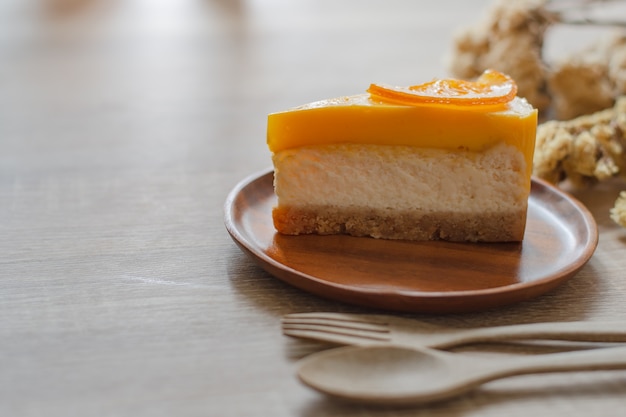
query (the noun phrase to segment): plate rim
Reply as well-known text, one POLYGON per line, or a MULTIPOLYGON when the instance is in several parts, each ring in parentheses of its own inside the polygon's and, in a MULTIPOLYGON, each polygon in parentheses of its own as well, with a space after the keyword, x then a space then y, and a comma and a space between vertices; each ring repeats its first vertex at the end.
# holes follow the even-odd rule
MULTIPOLYGON (((237 245, 268 273, 281 280, 300 289, 324 298, 330 298, 350 304, 365 305, 348 301, 335 297, 329 297, 295 284, 293 279, 286 279, 281 272, 287 273, 305 280, 313 282, 324 287, 342 291, 347 293, 383 297, 395 296, 425 299, 433 301, 444 299, 460 300, 470 298, 481 298, 496 294, 500 295, 518 292, 525 290, 548 288, 542 291, 535 291, 540 295, 555 287, 575 274, 591 259, 597 247, 599 239, 598 226, 592 214, 581 202, 571 195, 546 181, 533 176, 531 188, 538 186, 566 201, 574 207, 584 221, 584 227, 587 231, 587 238, 583 240, 581 254, 571 262, 546 276, 530 281, 519 282, 498 287, 492 287, 483 289, 422 292, 400 288, 392 291, 363 287, 356 287, 346 284, 328 281, 316 276, 301 271, 278 261, 261 250, 236 226, 235 215, 235 202, 241 193, 248 187, 274 173, 274 169, 270 167, 248 175, 239 181, 228 194, 224 204, 224 223, 229 234, 237 245), (270 271, 266 266, 272 266, 270 271)), ((427 312, 419 309, 403 309, 402 311, 427 312)))

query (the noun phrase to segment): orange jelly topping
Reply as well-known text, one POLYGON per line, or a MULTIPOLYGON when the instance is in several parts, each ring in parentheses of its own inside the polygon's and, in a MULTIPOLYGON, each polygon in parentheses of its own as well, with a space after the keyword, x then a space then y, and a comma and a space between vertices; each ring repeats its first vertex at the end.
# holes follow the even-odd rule
POLYGON ((529 175, 533 155, 537 122, 537 111, 523 99, 516 97, 517 87, 514 81, 508 76, 495 71, 487 71, 475 81, 451 80, 437 80, 410 87, 388 87, 376 84, 371 85, 367 94, 340 97, 323 100, 268 115, 267 140, 270 151, 274 153, 299 147, 338 144, 367 144, 393 146, 411 146, 415 147, 479 152, 501 143, 514 146, 525 154, 529 175))
POLYGON ((374 84, 367 90, 373 98, 389 102, 408 105, 427 104, 441 104, 465 106, 478 106, 483 105, 492 106, 510 102, 517 95, 517 86, 513 79, 506 75, 492 70, 487 70, 475 81, 470 81, 450 79, 437 79, 423 84, 406 87, 396 87, 374 84))

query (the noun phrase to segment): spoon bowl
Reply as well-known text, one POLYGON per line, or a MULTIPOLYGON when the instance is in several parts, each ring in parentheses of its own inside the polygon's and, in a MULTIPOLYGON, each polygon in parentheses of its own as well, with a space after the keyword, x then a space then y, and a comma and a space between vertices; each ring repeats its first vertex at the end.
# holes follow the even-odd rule
POLYGON ((453 358, 440 357, 440 352, 432 350, 393 348, 382 346, 374 346, 365 348, 355 347, 339 348, 317 354, 305 359, 299 369, 299 377, 306 385, 332 396, 354 400, 386 404, 409 403, 442 399, 454 394, 448 394, 450 387, 456 383, 456 374, 449 371, 453 358), (416 398, 416 387, 419 391, 416 398))
POLYGON ((359 402, 386 405, 403 405, 427 403, 455 397, 489 381, 510 376, 545 372, 620 369, 626 369, 626 347, 618 347, 526 357, 502 358, 480 358, 423 348, 412 348, 393 346, 350 346, 319 352, 302 360, 297 374, 303 383, 330 396, 359 402))

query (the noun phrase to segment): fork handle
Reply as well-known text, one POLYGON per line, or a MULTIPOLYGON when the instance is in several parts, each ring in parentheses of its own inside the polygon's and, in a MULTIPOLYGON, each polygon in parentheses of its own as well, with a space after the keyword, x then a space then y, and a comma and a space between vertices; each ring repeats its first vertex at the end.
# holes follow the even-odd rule
POLYGON ((626 322, 610 321, 602 321, 600 322, 557 322, 535 323, 500 326, 461 330, 455 334, 455 337, 438 344, 437 347, 442 348, 477 342, 490 342, 537 339, 590 342, 626 342, 626 322))

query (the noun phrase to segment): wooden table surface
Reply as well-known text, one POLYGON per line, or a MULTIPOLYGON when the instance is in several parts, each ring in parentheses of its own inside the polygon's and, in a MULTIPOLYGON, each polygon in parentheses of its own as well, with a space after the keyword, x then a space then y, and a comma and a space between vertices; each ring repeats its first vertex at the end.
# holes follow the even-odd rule
MULTIPOLYGON (((334 402, 302 386, 294 376, 297 358, 328 346, 281 336, 280 315, 317 310, 363 312, 371 310, 325 300, 288 286, 259 269, 231 240, 223 224, 223 205, 229 191, 245 176, 271 166, 265 142, 266 114, 323 98, 362 92, 373 81, 410 85, 448 74, 445 62, 455 29, 482 17, 487 1, 442 0, 427 4, 410 0, 361 1, 303 0, 128 0, 6 0, 0 6, 0 416, 264 416, 582 416, 619 415, 626 405, 626 371, 528 376, 492 383, 460 399, 421 408, 377 409, 334 402)), ((423 320, 466 327, 546 321, 626 319, 626 230, 612 224, 607 213, 623 184, 607 183, 575 195, 593 211, 601 233, 598 249, 589 263, 572 280, 538 299, 492 311, 445 316, 415 315, 423 320)), ((547 47, 554 51, 580 44, 583 31, 571 29, 547 47)))

